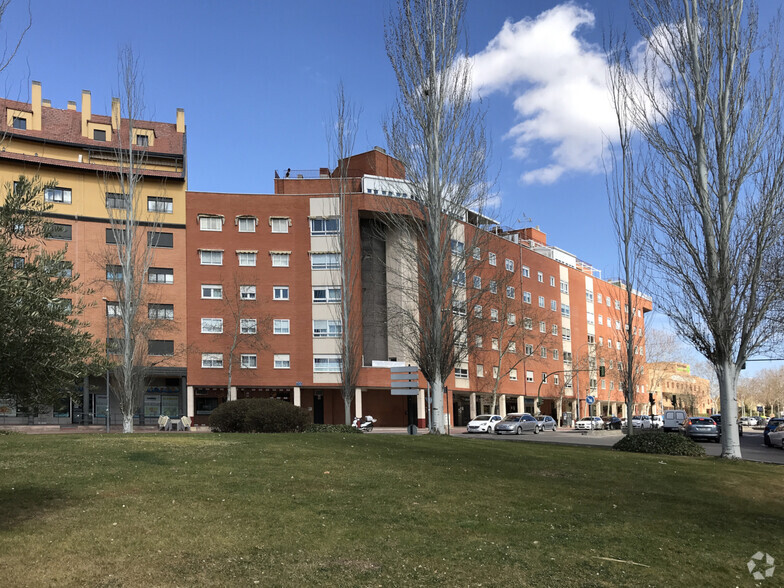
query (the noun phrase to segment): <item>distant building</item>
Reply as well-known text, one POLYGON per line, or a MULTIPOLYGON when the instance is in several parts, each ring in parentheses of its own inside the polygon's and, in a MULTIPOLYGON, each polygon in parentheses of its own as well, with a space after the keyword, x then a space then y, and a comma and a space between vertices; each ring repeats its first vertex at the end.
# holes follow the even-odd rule
POLYGON ((685 410, 691 415, 707 415, 711 413, 714 405, 710 395, 710 383, 707 379, 691 375, 690 364, 678 362, 654 362, 646 365, 649 381, 649 391, 655 395, 656 406, 663 410, 671 408, 680 408, 685 410))

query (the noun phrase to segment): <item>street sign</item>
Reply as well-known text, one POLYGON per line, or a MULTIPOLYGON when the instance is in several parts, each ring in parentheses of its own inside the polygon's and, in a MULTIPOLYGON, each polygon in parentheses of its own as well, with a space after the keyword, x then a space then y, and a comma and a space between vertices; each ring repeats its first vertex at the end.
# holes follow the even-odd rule
POLYGON ((586 399, 586 403, 589 405, 593 405, 595 401, 595 397, 591 396, 587 396, 586 399))
POLYGON ((419 391, 419 371, 418 366, 395 366, 390 367, 391 377, 390 387, 391 395, 400 395, 411 396, 418 395, 419 391))

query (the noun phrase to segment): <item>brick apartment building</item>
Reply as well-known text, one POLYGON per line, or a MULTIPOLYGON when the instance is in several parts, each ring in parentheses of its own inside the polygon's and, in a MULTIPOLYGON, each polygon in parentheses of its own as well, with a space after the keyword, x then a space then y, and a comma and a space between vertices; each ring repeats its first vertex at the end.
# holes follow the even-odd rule
MULTIPOLYGON (((329 169, 276 171, 273 194, 234 194, 187 191, 184 114, 178 110, 176 123, 137 122, 143 136, 137 146, 148 154, 141 197, 156 218, 156 231, 167 234, 147 278, 157 306, 165 305, 172 324, 150 346, 157 370, 147 389, 139 417, 187 414, 203 424, 219 402, 242 397, 277 397, 307 408, 316 422, 339 423, 345 416, 340 391, 339 314, 336 310, 341 297, 340 256, 335 237, 340 225, 351 226, 359 280, 355 298, 361 318, 361 364, 351 413, 374 415, 384 426, 403 425, 414 419, 425 427, 425 381, 421 379, 419 397, 391 396, 389 363, 408 361, 387 325, 388 302, 396 293, 383 258, 395 247, 395 236, 382 220, 395 198, 406 198, 405 174, 399 163, 379 148, 351 157, 347 182, 350 212, 341 219, 335 195, 335 182, 329 169)), ((512 366, 497 388, 500 413, 522 411, 552 414, 624 414, 619 356, 626 313, 623 284, 601 280, 599 272, 573 255, 549 244, 539 227, 508 231, 468 210, 453 239, 453 251, 472 256, 477 263, 472 275, 462 277, 461 288, 487 292, 486 302, 471 309, 488 328, 446 381, 445 410, 452 425, 463 425, 475 414, 488 411, 499 358, 494 322, 525 325, 511 341, 500 338, 502 348, 511 343, 515 349, 503 361, 512 366), (481 231, 481 246, 465 252, 467 238, 481 231)), ((89 92, 83 93, 81 113, 72 102, 65 111, 52 108, 34 82, 31 105, 4 100, 4 147, 0 155, 0 173, 5 183, 22 173, 57 180, 52 217, 62 225, 69 257, 85 285, 95 289, 85 317, 97 339, 104 340, 110 314, 112 271, 94 253, 107 248, 107 175, 113 171, 114 135, 124 126, 116 102, 111 116, 92 115, 89 92)), ((105 401, 100 382, 84 382, 82 404, 98 423, 105 401)), ((81 419, 82 407, 75 404, 43 416, 58 422, 81 419)), ((651 310, 651 299, 638 294, 633 312, 643 338, 644 313, 651 310)), ((640 386, 640 403, 648 402, 644 384, 640 386)), ((642 341, 637 352, 645 358, 642 341)))

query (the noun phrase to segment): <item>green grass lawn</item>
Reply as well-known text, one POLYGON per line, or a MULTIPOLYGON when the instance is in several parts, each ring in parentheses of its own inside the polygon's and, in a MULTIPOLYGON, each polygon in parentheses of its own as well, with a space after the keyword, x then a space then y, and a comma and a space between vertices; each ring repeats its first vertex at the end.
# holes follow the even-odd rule
POLYGON ((16 435, 0 436, 0 580, 2 586, 167 586, 171 585, 276 586, 330 585, 341 586, 755 586, 745 564, 757 550, 768 551, 781 567, 763 586, 784 585, 784 471, 780 466, 618 453, 606 450, 527 443, 495 443, 425 436, 359 435, 16 435))

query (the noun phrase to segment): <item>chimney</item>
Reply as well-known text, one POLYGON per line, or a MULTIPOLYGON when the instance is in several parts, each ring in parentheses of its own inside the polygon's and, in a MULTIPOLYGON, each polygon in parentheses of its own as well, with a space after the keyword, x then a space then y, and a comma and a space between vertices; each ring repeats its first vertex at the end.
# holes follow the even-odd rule
POLYGON ((76 106, 76 102, 74 101, 68 101, 67 104, 67 110, 69 110, 76 111, 77 107, 76 106))
POLYGON ((41 83, 37 81, 32 82, 31 104, 33 116, 32 119, 32 130, 41 130, 42 93, 41 83))
POLYGON ((112 97, 112 115, 111 122, 113 131, 116 132, 119 130, 120 124, 121 111, 120 102, 119 98, 112 97))
POLYGON ((83 138, 84 137, 89 137, 88 130, 88 122, 91 117, 91 94, 89 90, 82 90, 82 97, 81 128, 83 138))
POLYGON ((42 102, 43 107, 51 108, 52 104, 50 99, 43 99, 42 102))
POLYGON ((179 133, 185 133, 185 117, 183 108, 178 108, 176 112, 176 131, 179 133))

